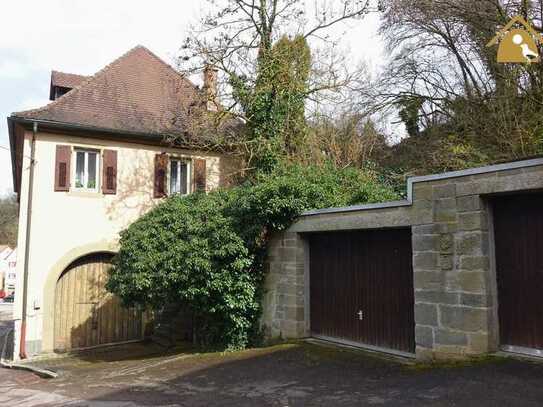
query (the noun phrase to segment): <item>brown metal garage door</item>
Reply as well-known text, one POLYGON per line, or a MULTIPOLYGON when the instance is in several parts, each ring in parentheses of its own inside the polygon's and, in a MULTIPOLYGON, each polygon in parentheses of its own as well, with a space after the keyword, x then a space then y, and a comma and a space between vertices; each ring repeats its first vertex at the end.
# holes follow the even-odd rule
POLYGON ((340 232, 314 234, 309 237, 310 245, 310 319, 312 335, 327 339, 334 339, 402 352, 413 353, 415 349, 414 336, 414 301, 411 234, 410 229, 340 232))
POLYGON ((543 350, 543 194, 529 194, 498 198, 494 203, 494 220, 496 263, 498 286, 498 310, 500 326, 501 345, 543 350))
POLYGON ((101 253, 84 257, 71 264, 57 281, 55 303, 54 341, 55 351, 65 351, 142 339, 142 313, 136 310, 124 308, 121 304, 119 299, 107 291, 105 287, 108 270, 111 266, 111 254, 101 253))

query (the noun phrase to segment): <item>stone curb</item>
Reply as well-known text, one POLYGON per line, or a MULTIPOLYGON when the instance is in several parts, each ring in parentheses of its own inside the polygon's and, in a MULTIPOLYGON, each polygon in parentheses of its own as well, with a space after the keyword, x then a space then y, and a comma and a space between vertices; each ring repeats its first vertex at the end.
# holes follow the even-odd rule
POLYGON ((57 373, 50 370, 38 368, 30 365, 23 365, 12 362, 6 358, 6 356, 8 345, 8 341, 10 337, 14 330, 10 328, 2 338, 0 357, 0 366, 4 368, 13 369, 24 370, 32 372, 43 378, 54 378, 59 377, 57 373))
POLYGON ((57 378, 59 374, 50 370, 38 368, 30 365, 23 365, 15 363, 6 362, 2 360, 0 363, 1 366, 5 368, 29 371, 43 378, 57 378))

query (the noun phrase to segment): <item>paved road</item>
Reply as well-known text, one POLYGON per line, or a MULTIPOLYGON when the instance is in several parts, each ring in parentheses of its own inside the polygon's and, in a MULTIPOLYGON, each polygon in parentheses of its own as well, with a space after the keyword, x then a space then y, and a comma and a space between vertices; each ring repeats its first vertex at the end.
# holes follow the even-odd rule
POLYGON ((292 344, 228 354, 161 354, 150 352, 141 344, 121 351, 112 351, 44 362, 62 374, 58 379, 41 379, 25 372, 0 370, 0 405, 35 406, 99 406, 103 407, 170 406, 378 406, 504 406, 541 406, 543 401, 543 363, 532 363, 509 359, 490 359, 471 364, 453 364, 434 366, 420 365, 408 366, 360 352, 345 351, 307 344, 292 344))
MULTIPOLYGON (((0 303, 0 357, 2 354, 2 350, 5 342, 7 338, 7 334, 13 327, 13 303, 0 303)), ((11 345, 9 349, 11 352, 11 345)))

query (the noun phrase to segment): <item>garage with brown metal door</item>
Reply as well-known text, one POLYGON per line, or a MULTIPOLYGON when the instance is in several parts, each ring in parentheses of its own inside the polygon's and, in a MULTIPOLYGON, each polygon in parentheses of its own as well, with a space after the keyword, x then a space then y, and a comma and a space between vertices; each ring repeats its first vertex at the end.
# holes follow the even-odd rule
POLYGON ((142 312, 135 309, 123 307, 119 299, 107 291, 105 287, 111 262, 112 255, 107 253, 96 253, 81 258, 72 263, 62 274, 57 282, 55 300, 54 331, 54 350, 60 352, 131 341, 142 339, 142 312))
POLYGON ((498 293, 498 309, 501 346, 506 350, 543 355, 543 194, 537 193, 496 198, 493 203, 494 228, 498 293))
POLYGON ((317 233, 309 235, 310 269, 310 327, 313 337, 399 353, 413 354, 415 350, 414 331, 414 301, 411 229, 392 229, 317 233))

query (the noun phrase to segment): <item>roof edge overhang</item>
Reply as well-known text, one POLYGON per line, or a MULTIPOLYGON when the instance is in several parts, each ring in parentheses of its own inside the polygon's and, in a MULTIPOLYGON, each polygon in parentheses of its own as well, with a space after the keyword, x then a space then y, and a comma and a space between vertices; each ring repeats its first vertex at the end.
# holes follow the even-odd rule
POLYGON ((45 132, 85 137, 91 136, 98 139, 113 139, 126 142, 132 142, 147 145, 157 145, 161 146, 204 151, 214 153, 228 153, 218 149, 215 151, 209 147, 200 146, 196 143, 194 144, 184 143, 183 141, 171 142, 172 138, 178 137, 180 135, 164 133, 155 133, 135 131, 98 127, 87 125, 49 120, 23 117, 13 114, 8 118, 8 122, 17 123, 30 131, 36 122, 41 132, 45 132))
POLYGON ((16 176, 16 170, 15 139, 15 131, 14 126, 15 122, 10 116, 7 119, 8 130, 8 134, 10 149, 11 164, 12 170, 12 174, 13 188, 14 192, 18 190, 16 183, 17 183, 16 176))
POLYGON ((91 134, 98 137, 103 136, 115 137, 121 139, 136 139, 140 138, 143 140, 152 141, 156 143, 163 142, 168 135, 163 134, 122 130, 85 125, 81 124, 23 117, 13 114, 7 120, 19 124, 26 129, 31 129, 35 122, 37 123, 41 131, 48 132, 52 131, 77 135, 83 135, 87 136, 91 134))

